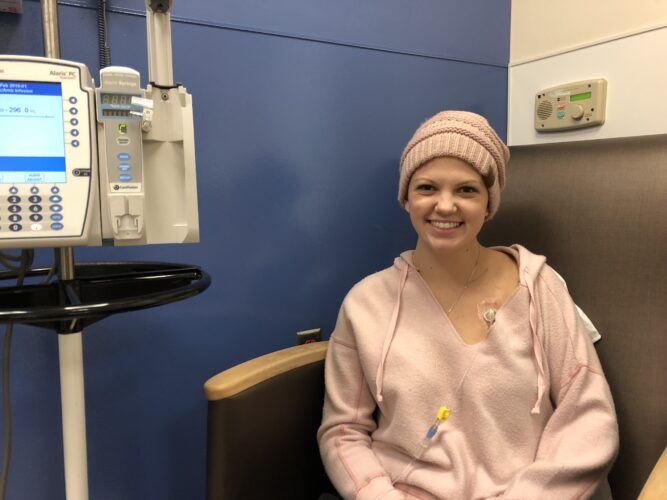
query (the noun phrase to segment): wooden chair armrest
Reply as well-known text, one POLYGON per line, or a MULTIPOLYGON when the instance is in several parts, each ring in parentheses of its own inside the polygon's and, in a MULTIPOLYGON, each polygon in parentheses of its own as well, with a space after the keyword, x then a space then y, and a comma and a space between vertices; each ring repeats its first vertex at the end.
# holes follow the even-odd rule
POLYGON ((328 341, 300 345, 284 349, 261 356, 240 364, 217 374, 204 383, 204 392, 207 400, 214 401, 235 395, 255 385, 287 371, 324 359, 328 345, 328 341))
POLYGON ((666 447, 659 459, 646 482, 637 500, 661 500, 667 498, 667 449, 666 447))

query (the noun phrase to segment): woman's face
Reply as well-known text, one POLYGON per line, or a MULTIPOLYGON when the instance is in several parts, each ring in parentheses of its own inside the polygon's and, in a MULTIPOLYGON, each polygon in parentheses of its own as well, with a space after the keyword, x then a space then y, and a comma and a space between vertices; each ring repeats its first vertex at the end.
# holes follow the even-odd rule
POLYGON ((474 168, 464 161, 453 157, 441 157, 429 161, 415 171, 408 186, 408 195, 405 208, 418 235, 421 245, 425 245, 435 252, 449 252, 464 249, 477 241, 477 236, 488 214, 488 192, 480 175, 474 168))

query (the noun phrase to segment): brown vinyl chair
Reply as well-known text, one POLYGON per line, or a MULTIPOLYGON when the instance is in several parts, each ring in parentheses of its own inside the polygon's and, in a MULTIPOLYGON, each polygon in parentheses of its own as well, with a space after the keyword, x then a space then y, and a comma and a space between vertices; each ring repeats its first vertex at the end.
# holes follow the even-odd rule
POLYGON ((324 396, 324 362, 328 341, 300 345, 264 355, 231 368, 216 375, 205 383, 204 390, 208 403, 207 482, 206 500, 301 500, 316 500, 323 494, 336 492, 324 472, 316 440, 316 433, 321 421, 324 396))
POLYGON ((645 484, 637 500, 663 500, 667 499, 667 448, 665 448, 659 460, 645 484))

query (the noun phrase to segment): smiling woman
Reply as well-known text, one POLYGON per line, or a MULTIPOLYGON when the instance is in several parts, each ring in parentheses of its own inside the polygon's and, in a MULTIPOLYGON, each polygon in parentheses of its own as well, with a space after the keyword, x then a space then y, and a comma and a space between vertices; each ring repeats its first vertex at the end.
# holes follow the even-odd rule
POLYGON ((610 498, 606 477, 618 450, 618 431, 612 398, 598 359, 576 307, 556 273, 546 263, 546 259, 519 246, 486 248, 477 241, 482 226, 497 212, 510 151, 483 117, 470 112, 444 111, 422 123, 406 147, 401 160, 398 200, 408 213, 417 236, 416 248, 399 255, 393 266, 364 279, 349 292, 342 305, 325 361, 326 393, 322 423, 318 435, 322 460, 333 483, 345 498, 368 499, 460 498, 610 498), (445 409, 450 418, 433 421, 445 409))

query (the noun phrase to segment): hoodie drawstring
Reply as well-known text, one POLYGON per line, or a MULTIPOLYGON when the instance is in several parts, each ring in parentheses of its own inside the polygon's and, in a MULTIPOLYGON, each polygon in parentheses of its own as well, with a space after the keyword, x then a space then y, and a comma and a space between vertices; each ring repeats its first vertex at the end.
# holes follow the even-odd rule
POLYGON ((529 318, 532 335, 533 345, 533 352, 537 367, 537 398, 534 406, 531 410, 531 414, 535 415, 540 414, 540 409, 541 403, 545 389, 545 376, 543 362, 541 343, 537 334, 537 319, 538 313, 537 309, 538 305, 534 298, 534 281, 529 276, 529 269, 526 267, 523 272, 527 275, 525 280, 529 287, 531 305, 530 309, 529 318))
POLYGON ((383 385, 384 367, 385 361, 388 354, 389 348, 394 336, 397 324, 403 290, 406 282, 409 269, 410 266, 406 263, 402 269, 398 288, 397 297, 388 328, 384 338, 380 363, 379 363, 376 375, 376 399, 378 403, 383 402, 382 389, 383 385))

